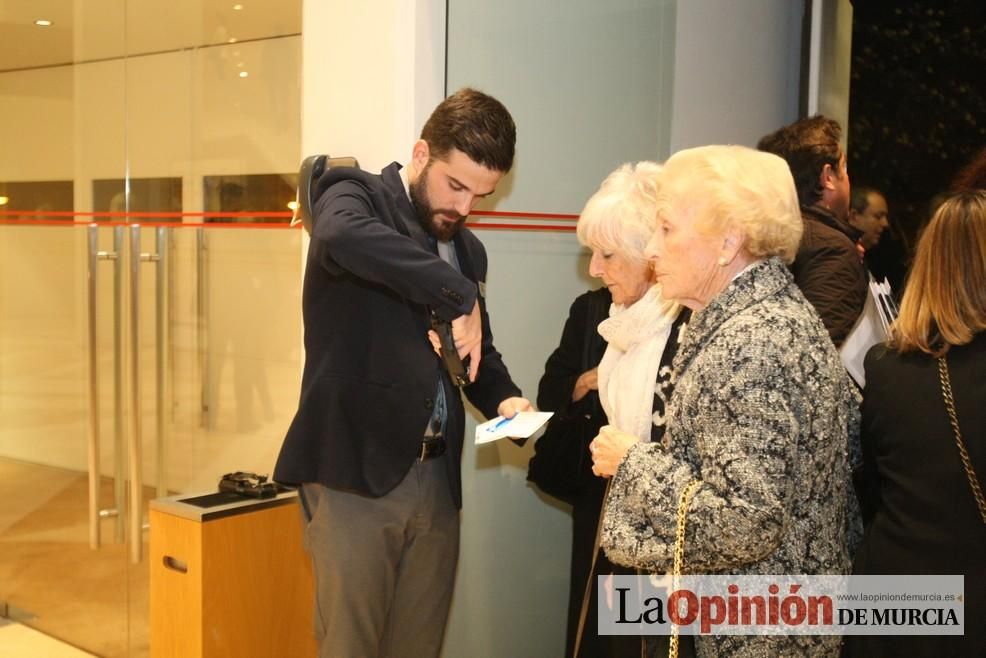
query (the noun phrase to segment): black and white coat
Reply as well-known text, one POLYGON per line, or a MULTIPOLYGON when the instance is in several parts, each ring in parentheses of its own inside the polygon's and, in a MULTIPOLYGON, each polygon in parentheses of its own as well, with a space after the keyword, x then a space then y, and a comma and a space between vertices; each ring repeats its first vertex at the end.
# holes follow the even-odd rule
MULTIPOLYGON (((859 539, 858 507, 851 485, 850 464, 858 453, 859 414, 858 397, 816 312, 795 285, 792 276, 779 258, 759 262, 741 274, 703 310, 694 314, 674 361, 675 389, 669 404, 665 442, 634 445, 614 476, 605 510, 602 544, 611 561, 661 573, 672 569, 678 501, 683 490, 692 480, 700 480, 687 510, 685 573, 770 574, 846 574, 850 568, 850 538, 859 539)), ((697 638, 696 649, 699 656, 837 655, 841 638, 815 636, 705 636, 697 638)))

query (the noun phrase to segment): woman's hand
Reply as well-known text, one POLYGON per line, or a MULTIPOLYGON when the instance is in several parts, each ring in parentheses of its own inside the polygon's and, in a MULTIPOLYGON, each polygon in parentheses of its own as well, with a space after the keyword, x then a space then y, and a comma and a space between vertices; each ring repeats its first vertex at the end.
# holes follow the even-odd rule
POLYGON ((589 446, 593 461, 593 466, 592 470, 595 475, 603 477, 612 477, 625 457, 629 449, 640 440, 636 437, 610 425, 604 425, 589 446))
POLYGON ((581 374, 575 384, 572 395, 572 402, 577 402, 583 398, 592 390, 598 390, 598 368, 594 368, 581 374))

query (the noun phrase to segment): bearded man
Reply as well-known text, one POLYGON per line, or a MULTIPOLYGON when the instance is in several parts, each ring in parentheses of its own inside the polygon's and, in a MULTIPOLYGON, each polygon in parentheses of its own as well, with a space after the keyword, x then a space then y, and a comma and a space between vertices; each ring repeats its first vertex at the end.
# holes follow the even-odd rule
POLYGON ((480 241, 462 225, 475 204, 491 194, 512 165, 517 131, 509 113, 499 101, 477 90, 462 89, 440 103, 426 123, 406 169, 395 162, 376 175, 353 168, 331 168, 318 181, 303 295, 306 358, 299 407, 282 446, 273 478, 298 487, 304 517, 304 542, 313 562, 316 589, 315 626, 322 657, 439 656, 451 599, 458 554, 464 412, 461 397, 427 338, 432 318, 451 322, 456 351, 469 363, 469 383, 462 389, 469 401, 487 417, 510 416, 533 407, 512 380, 492 340, 484 297, 488 258, 480 241))

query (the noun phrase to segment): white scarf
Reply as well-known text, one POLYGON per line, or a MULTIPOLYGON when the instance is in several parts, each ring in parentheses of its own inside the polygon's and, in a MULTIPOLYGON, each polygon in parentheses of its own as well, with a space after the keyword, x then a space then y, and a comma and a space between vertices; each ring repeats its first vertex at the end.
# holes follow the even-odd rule
POLYGON ((651 428, 654 423, 653 410, 657 373, 673 322, 681 309, 678 305, 662 298, 660 285, 652 285, 642 298, 628 307, 615 304, 611 306, 609 318, 599 324, 598 333, 609 343, 598 368, 599 397, 610 424, 623 431, 636 436, 643 442, 650 442, 651 428))

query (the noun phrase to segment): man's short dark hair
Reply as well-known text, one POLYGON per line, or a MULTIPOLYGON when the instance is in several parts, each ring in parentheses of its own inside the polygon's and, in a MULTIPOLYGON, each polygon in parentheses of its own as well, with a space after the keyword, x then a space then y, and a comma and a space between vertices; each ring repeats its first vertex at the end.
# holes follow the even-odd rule
POLYGON ((421 138, 428 143, 431 159, 446 160, 453 149, 461 151, 474 162, 492 170, 505 173, 512 168, 516 138, 516 129, 513 119, 502 103, 485 93, 469 88, 463 88, 447 98, 437 106, 422 129, 421 138))
POLYGON ((842 153, 840 145, 841 129, 839 123, 820 114, 798 121, 761 138, 757 145, 757 149, 780 156, 787 161, 796 185, 799 201, 802 206, 810 206, 821 200, 823 191, 820 185, 820 175, 825 165, 829 165, 838 172, 838 164, 842 153))
POLYGON ((867 185, 858 185, 854 183, 851 187, 850 198, 850 208, 859 213, 865 212, 870 203, 869 198, 869 194, 876 194, 884 196, 878 189, 867 185))

